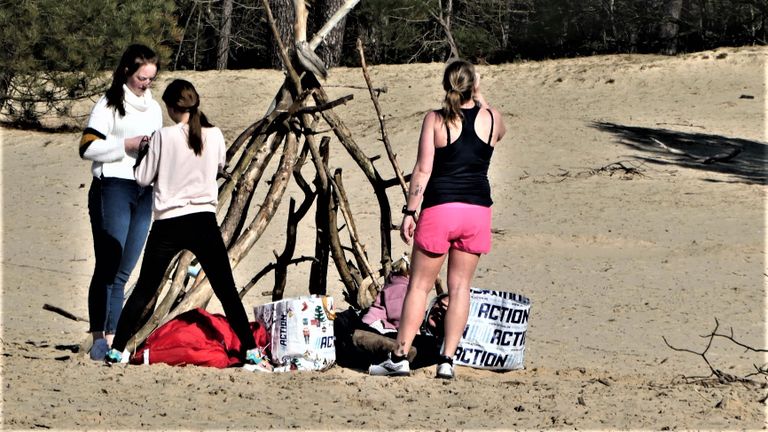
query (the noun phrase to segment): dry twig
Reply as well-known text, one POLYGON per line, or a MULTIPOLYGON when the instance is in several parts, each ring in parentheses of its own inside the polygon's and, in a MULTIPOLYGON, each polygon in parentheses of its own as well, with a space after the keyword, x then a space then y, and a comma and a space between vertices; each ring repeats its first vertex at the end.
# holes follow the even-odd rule
POLYGON ((748 351, 757 352, 768 352, 768 349, 755 348, 740 342, 734 338, 733 329, 730 330, 730 334, 724 334, 718 333, 719 323, 715 317, 715 327, 710 334, 701 336, 703 338, 707 339, 707 344, 703 351, 698 352, 691 349, 674 347, 667 340, 663 335, 662 338, 667 346, 675 351, 691 353, 700 356, 704 361, 712 374, 705 376, 687 376, 683 379, 690 380, 706 380, 713 376, 722 384, 737 382, 749 384, 763 384, 750 378, 756 375, 768 376, 768 365, 764 365, 760 366, 754 365, 756 371, 742 377, 726 373, 719 369, 715 368, 707 357, 708 352, 715 338, 719 337, 729 340, 748 351))

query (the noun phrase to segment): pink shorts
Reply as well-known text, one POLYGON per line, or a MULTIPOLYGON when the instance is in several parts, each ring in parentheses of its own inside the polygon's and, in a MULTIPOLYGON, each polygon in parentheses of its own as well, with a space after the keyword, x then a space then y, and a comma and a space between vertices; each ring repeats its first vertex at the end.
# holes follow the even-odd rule
POLYGON ((420 215, 416 227, 414 237, 414 244, 424 250, 438 254, 445 254, 451 249, 478 254, 487 254, 491 248, 491 208, 482 206, 462 203, 448 203, 424 209, 420 215))

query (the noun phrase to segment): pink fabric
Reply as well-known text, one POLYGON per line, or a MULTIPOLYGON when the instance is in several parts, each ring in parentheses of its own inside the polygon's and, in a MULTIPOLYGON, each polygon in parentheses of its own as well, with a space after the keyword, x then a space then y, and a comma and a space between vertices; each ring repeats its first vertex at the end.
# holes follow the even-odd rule
POLYGON ((433 253, 446 254, 451 248, 470 253, 485 254, 491 250, 491 208, 476 205, 461 203, 448 203, 424 209, 418 220, 414 236, 415 245, 422 249, 433 253))
POLYGON ((390 277, 367 312, 362 318, 363 323, 370 325, 377 321, 381 320, 383 324, 384 328, 396 330, 399 326, 404 301, 407 290, 409 278, 405 276, 396 275, 390 277))

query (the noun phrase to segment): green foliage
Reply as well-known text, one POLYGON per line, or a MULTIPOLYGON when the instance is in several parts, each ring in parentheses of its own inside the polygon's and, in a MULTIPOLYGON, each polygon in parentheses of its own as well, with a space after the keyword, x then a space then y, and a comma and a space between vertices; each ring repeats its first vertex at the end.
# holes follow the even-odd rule
MULTIPOLYGON (((0 109, 5 120, 35 125, 43 114, 67 115, 71 100, 100 93, 120 55, 127 44, 139 42, 155 48, 160 55, 163 69, 215 69, 222 2, 217 0, 0 0, 0 109)), ((451 31, 461 56, 480 63, 623 52, 660 52, 659 30, 666 19, 661 12, 669 0, 452 0, 451 31)), ((445 30, 440 24, 441 8, 446 8, 449 0, 364 0, 347 16, 341 63, 350 67, 360 64, 355 41, 362 38, 369 64, 446 61, 450 53, 445 30)), ((768 37, 768 3, 764 0, 684 0, 676 38, 670 42, 681 52, 708 49, 726 45, 765 44, 768 37)), ((269 67, 272 42, 260 0, 235 1, 232 17, 229 66, 234 68, 269 67)))
MULTIPOLYGON (((659 29, 665 18, 662 14, 664 0, 453 0, 451 31, 462 56, 477 61, 501 62, 522 58, 532 59, 623 52, 660 52, 659 29)), ((348 21, 344 62, 349 65, 357 64, 354 42, 358 36, 363 38, 366 48, 366 59, 372 63, 392 63, 444 61, 449 53, 444 33, 437 20, 440 5, 445 8, 448 1, 367 0, 358 6, 348 21)), ((724 45, 765 44, 767 35, 768 3, 763 0, 685 0, 679 23, 678 48, 680 52, 715 48, 724 45)))
POLYGON ((164 44, 170 43, 176 32, 173 0, 133 0, 129 1, 107 0, 2 0, 0 4, 0 38, 2 61, 0 72, 0 107, 4 121, 28 127, 39 127, 41 118, 47 115, 67 116, 73 101, 102 92, 110 77, 104 72, 113 69, 126 46, 132 43, 143 43, 155 49, 165 59, 170 51, 164 44))
POLYGON ((355 38, 345 38, 345 57, 342 61, 348 64, 358 64, 355 41, 359 36, 366 47, 366 60, 372 63, 382 63, 392 58, 399 58, 402 62, 431 61, 445 54, 445 44, 439 30, 429 13, 437 7, 437 0, 418 1, 400 0, 367 0, 359 4, 347 20, 347 33, 355 38))

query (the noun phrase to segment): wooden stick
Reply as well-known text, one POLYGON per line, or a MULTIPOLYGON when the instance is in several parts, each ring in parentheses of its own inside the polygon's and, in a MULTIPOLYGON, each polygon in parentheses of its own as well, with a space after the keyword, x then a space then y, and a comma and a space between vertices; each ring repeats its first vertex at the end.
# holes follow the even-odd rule
POLYGON ((327 291, 327 273, 329 261, 330 247, 329 232, 331 228, 329 223, 330 195, 328 180, 326 176, 326 167, 328 166, 330 137, 326 136, 322 137, 319 148, 315 147, 314 137, 308 135, 305 141, 311 153, 316 173, 314 182, 316 194, 315 231, 315 253, 316 261, 312 263, 309 278, 309 294, 325 295, 327 291))
MULTIPOLYGON (((387 275, 391 269, 391 211, 389 201, 383 181, 368 157, 364 154, 353 138, 351 133, 339 116, 332 110, 328 110, 321 113, 326 122, 332 127, 336 136, 361 169, 373 187, 380 210, 380 236, 381 242, 380 261, 387 275)), ((313 94, 315 101, 320 104, 328 103, 328 96, 322 88, 316 88, 313 94)))
POLYGON ((402 189, 405 200, 407 203, 408 188, 406 184, 396 156, 393 151, 387 133, 384 117, 377 97, 373 90, 372 83, 367 68, 361 39, 357 38, 357 47, 361 62, 361 67, 365 81, 368 87, 370 96, 373 102, 377 115, 379 121, 382 138, 389 160, 393 167, 396 176, 402 189))
POLYGON ((45 310, 51 311, 63 316, 74 321, 89 322, 89 320, 78 316, 71 313, 59 307, 51 305, 46 303, 41 307, 45 310))
MULTIPOLYGON (((288 52, 281 39, 280 34, 277 28, 276 23, 271 11, 268 0, 262 0, 262 5, 264 6, 268 22, 272 30, 274 37, 279 49, 280 56, 297 93, 301 93, 301 84, 299 75, 293 67, 288 52)), ((294 7, 296 7, 296 2, 300 1, 303 8, 303 0, 294 0, 294 7)), ((298 8, 296 12, 298 22, 299 18, 298 8)))
MULTIPOLYGON (((334 176, 334 182, 335 186, 334 191, 340 205, 340 208, 349 228, 348 231, 354 254, 359 267, 363 270, 363 278, 368 277, 374 274, 366 255, 365 246, 360 240, 349 203, 346 196, 346 192, 343 186, 341 170, 337 169, 334 176)), ((374 276, 372 283, 378 292, 380 288, 378 281, 374 276)))
POLYGON ((305 0, 293 0, 294 9, 295 13, 294 34, 295 38, 295 42, 306 41, 307 31, 307 24, 308 12, 306 8, 305 0))
POLYGON ((348 88, 362 90, 367 90, 371 89, 378 93, 388 93, 388 88, 386 85, 382 87, 357 86, 355 85, 324 85, 324 87, 329 88, 348 88))
POLYGON ((347 0, 327 22, 323 26, 313 37, 309 44, 310 48, 314 51, 316 49, 328 34, 357 4, 361 0, 347 0))

